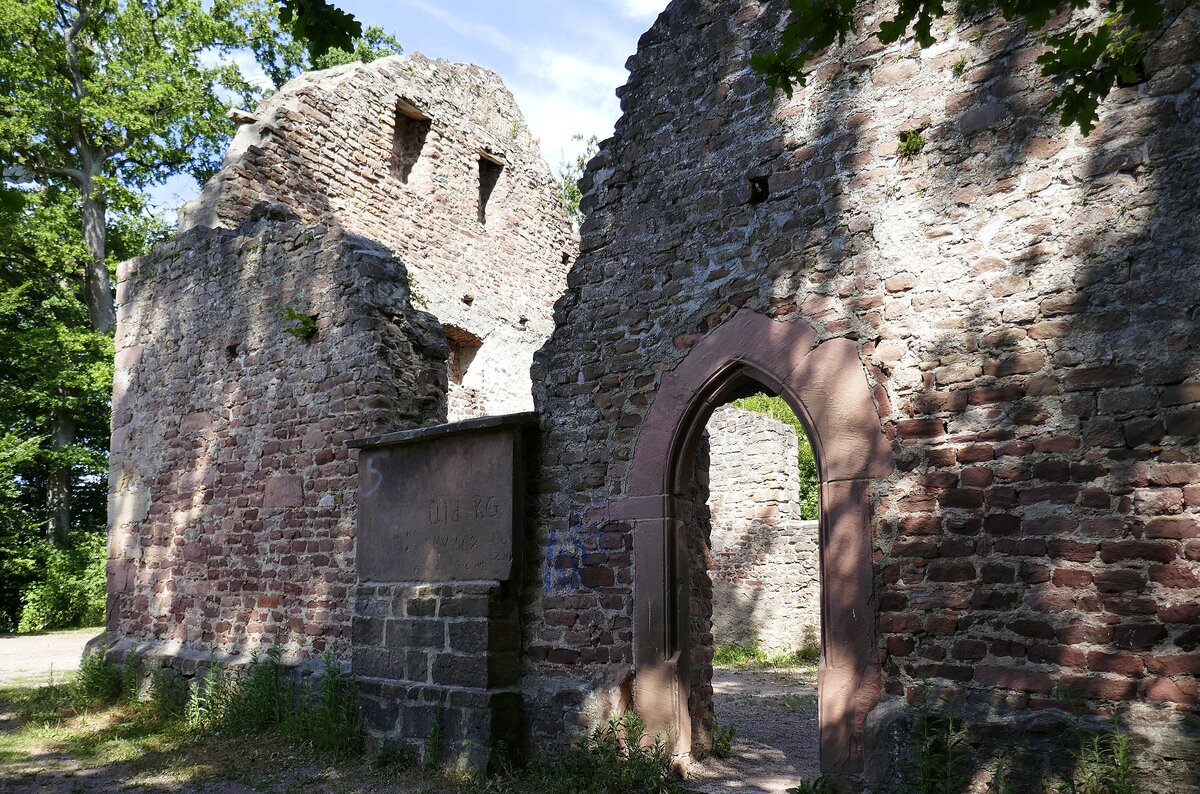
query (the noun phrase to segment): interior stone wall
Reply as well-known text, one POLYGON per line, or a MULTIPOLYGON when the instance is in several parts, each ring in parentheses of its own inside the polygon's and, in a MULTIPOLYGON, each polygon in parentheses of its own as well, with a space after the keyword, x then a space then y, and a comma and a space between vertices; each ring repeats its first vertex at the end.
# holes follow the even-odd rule
POLYGON ((220 171, 179 215, 181 231, 196 226, 238 226, 249 207, 263 199, 284 204, 305 221, 335 224, 387 247, 407 267, 417 304, 442 321, 483 340, 460 384, 453 384, 449 419, 531 410, 529 371, 533 353, 550 334, 552 301, 563 291, 568 263, 577 256, 577 238, 556 191, 556 183, 513 98, 498 76, 475 65, 451 63, 414 53, 305 74, 290 81, 252 111, 233 114, 240 126, 220 171), (486 222, 480 220, 480 159, 505 164, 487 203, 486 222))
POLYGON ((715 410, 707 424, 709 457, 708 480, 711 533, 709 574, 713 583, 711 630, 717 643, 756 644, 769 654, 819 646, 820 616, 819 545, 818 522, 801 518, 799 491, 798 439, 792 427, 767 415, 727 405, 715 410))
MULTIPOLYGON (((1051 93, 1024 32, 993 17, 957 21, 934 49, 855 36, 814 64, 812 80, 789 99, 769 93, 746 59, 775 43, 783 4, 735 0, 676 0, 642 38, 620 95, 624 114, 586 173, 581 252, 555 310, 556 330, 534 361, 534 383, 543 439, 534 588, 526 598, 524 684, 536 739, 551 744, 570 720, 583 723, 624 706, 633 688, 634 536, 647 530, 609 510, 632 487, 627 471, 645 419, 689 350, 740 311, 812 324, 818 351, 833 341, 852 343, 872 389, 880 427, 892 444, 896 473, 861 485, 873 528, 872 605, 883 698, 867 725, 851 726, 872 784, 884 790, 905 750, 900 722, 922 685, 955 694, 972 723, 972 761, 979 786, 997 755, 1019 755, 1021 742, 1066 737, 1070 714, 1121 715, 1137 742, 1139 770, 1153 784, 1199 789, 1196 674, 1200 666, 1200 490, 1200 372, 1194 308, 1200 304, 1200 191, 1200 16, 1186 10, 1146 54, 1146 82, 1112 92, 1088 137, 1044 112, 1051 93), (900 134, 920 130, 925 146, 910 158, 898 153, 900 134)), ((1021 756, 1033 766, 1070 755, 1045 751, 1021 756)))

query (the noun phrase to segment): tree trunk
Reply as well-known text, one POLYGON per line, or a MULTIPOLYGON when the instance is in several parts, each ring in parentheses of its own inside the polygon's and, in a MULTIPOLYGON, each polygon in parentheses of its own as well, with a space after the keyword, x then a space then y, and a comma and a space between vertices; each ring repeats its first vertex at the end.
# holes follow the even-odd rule
MULTIPOLYGON (((55 546, 61 548, 67 546, 71 524, 71 493, 74 481, 72 468, 68 465, 58 465, 49 472, 47 487, 47 498, 50 515, 49 528, 49 540, 55 546)), ((75 423, 64 409, 54 409, 51 419, 51 444, 56 449, 61 449, 74 443, 76 435, 75 423)))
POLYGON ((111 283, 105 262, 106 252, 106 207, 92 196, 90 188, 83 191, 82 215, 82 228, 84 240, 90 255, 85 272, 84 297, 93 329, 106 334, 115 323, 115 311, 111 283))

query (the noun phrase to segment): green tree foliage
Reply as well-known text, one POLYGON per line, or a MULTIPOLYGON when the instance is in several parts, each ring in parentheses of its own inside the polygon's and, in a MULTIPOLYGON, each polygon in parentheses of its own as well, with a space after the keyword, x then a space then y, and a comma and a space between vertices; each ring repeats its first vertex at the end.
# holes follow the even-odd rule
POLYGON ((585 142, 585 149, 571 161, 564 161, 558 169, 557 192, 576 228, 582 225, 585 216, 580 209, 582 193, 579 183, 585 173, 588 162, 598 153, 599 139, 594 135, 585 138, 582 134, 574 134, 573 140, 585 142))
MULTIPOLYGON (((1040 32, 1048 50, 1037 59, 1043 73, 1057 89, 1047 109, 1058 114, 1062 126, 1077 125, 1086 136, 1094 127, 1099 105, 1115 86, 1137 82, 1140 60, 1149 46, 1192 0, 1185 0, 1168 21, 1165 12, 1165 0, 1103 0, 1099 15, 1087 13, 1091 0, 966 0, 958 11, 974 18, 996 12, 1008 21, 1022 21, 1031 31, 1040 32), (1051 22, 1068 18, 1066 25, 1051 22)), ((765 76, 769 85, 791 96, 794 86, 806 84, 806 66, 825 49, 842 43, 857 29, 856 0, 789 0, 791 13, 777 50, 754 53, 750 65, 765 76)), ((943 0, 899 0, 893 16, 880 22, 875 34, 883 44, 895 42, 912 30, 915 41, 923 48, 935 44, 934 23, 952 13, 943 0)))
POLYGON ((233 52, 282 52, 276 76, 281 81, 312 65, 323 66, 400 51, 398 41, 376 27, 360 38, 331 38, 342 50, 314 47, 319 64, 280 27, 281 9, 292 7, 292 22, 312 35, 302 17, 321 3, 266 0, 27 0, 0 3, 0 318, 0 523, 0 631, 59 627, 96 619, 103 592, 103 544, 94 538, 104 530, 109 411, 112 378, 113 274, 117 261, 144 253, 165 234, 165 227, 145 213, 144 189, 181 172, 202 181, 215 171, 234 128, 225 116, 232 102, 252 107, 261 94, 233 64, 233 52))
POLYGON ((731 403, 735 407, 761 413, 790 426, 795 432, 798 444, 797 458, 799 473, 799 499, 802 519, 815 520, 819 518, 819 477, 814 452, 803 424, 781 396, 769 396, 763 392, 749 397, 740 399, 731 403))
MULTIPOLYGON (((111 337, 92 328, 80 295, 80 263, 86 256, 78 216, 78 198, 69 191, 54 187, 0 188, 0 376, 0 425, 6 429, 0 440, 0 631, 14 629, 21 620, 22 603, 40 583, 52 581, 51 588, 40 595, 30 627, 59 628, 97 617, 81 607, 103 595, 102 541, 105 524, 106 468, 113 353, 111 337), (48 536, 51 508, 46 492, 60 475, 69 484, 74 508, 72 525, 48 536), (68 422, 72 431, 69 442, 50 444, 53 431, 68 422)), ((130 208, 111 214, 107 231, 109 263, 140 252, 164 232, 160 223, 130 208)))

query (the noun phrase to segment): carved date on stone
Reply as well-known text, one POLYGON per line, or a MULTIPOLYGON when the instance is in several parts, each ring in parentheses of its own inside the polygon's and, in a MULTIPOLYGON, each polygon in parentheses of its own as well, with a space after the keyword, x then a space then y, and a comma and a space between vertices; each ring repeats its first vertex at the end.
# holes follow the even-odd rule
POLYGON ((358 575, 361 582, 507 580, 513 571, 514 527, 518 526, 520 429, 507 427, 465 432, 363 447, 359 459, 357 554, 358 575))

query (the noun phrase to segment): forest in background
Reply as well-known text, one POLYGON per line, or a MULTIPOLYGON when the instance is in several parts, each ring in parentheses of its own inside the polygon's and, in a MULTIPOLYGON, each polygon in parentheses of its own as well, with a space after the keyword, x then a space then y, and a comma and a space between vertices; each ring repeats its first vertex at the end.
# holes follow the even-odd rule
POLYGON ((112 283, 118 261, 144 254, 171 232, 171 224, 149 210, 147 189, 181 173, 201 182, 214 172, 235 128, 225 115, 232 106, 251 108, 274 89, 256 87, 236 65, 238 55, 251 54, 276 88, 300 72, 402 52, 399 41, 378 27, 318 42, 298 25, 294 3, 265 0, 77 0, 33 0, 0 4, 0 27, 5 45, 0 56, 0 386, 0 633, 98 625, 104 618, 108 447, 112 377, 112 283))

